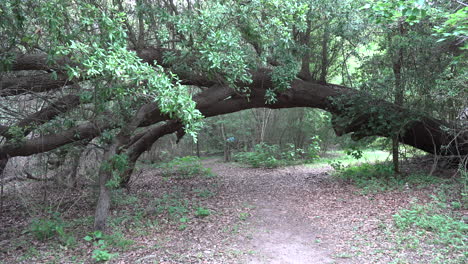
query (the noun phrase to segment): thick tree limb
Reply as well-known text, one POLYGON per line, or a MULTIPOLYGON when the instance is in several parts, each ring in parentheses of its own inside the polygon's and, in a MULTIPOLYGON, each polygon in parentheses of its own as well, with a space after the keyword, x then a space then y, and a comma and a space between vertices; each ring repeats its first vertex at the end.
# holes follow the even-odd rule
MULTIPOLYGON (((231 93, 221 90, 218 96, 214 96, 209 100, 211 92, 206 92, 204 96, 198 96, 194 98, 201 113, 207 117, 236 112, 244 109, 265 107, 275 109, 279 108, 308 107, 324 109, 337 116, 343 116, 353 105, 342 108, 339 108, 333 104, 333 100, 343 95, 347 97, 360 96, 359 92, 348 88, 334 85, 326 85, 300 80, 293 81, 291 89, 278 95, 278 101, 274 104, 266 104, 264 95, 269 83, 268 79, 261 81, 259 76, 251 86, 252 92, 248 99, 241 96, 232 96, 226 100, 219 99, 231 93)), ((454 136, 450 130, 444 130, 441 126, 449 127, 447 123, 427 117, 422 117, 404 125, 403 132, 399 138, 400 142, 404 143, 434 154, 449 155, 456 153, 463 155, 468 154, 468 133, 464 132, 454 136)), ((20 145, 4 145, 0 147, 0 154, 15 156, 26 156, 51 150, 55 148, 74 141, 97 136, 101 131, 112 127, 109 121, 100 121, 99 125, 92 123, 85 124, 58 134, 49 135, 29 140, 20 145)), ((354 120, 350 120, 344 127, 337 129, 337 134, 354 133, 359 137, 375 135, 389 137, 395 132, 382 130, 375 132, 366 126, 373 117, 367 113, 356 113, 354 120)), ((138 114, 142 121, 139 126, 149 125, 169 119, 162 115, 155 105, 150 104, 143 106, 138 114)), ((386 111, 401 112, 402 116, 411 114, 410 111, 398 108, 389 103, 375 100, 377 106, 385 107, 386 111)), ((134 144, 144 134, 139 134, 129 143, 134 144)), ((388 120, 383 118, 380 123, 383 127, 388 120)))
POLYGON ((59 77, 58 79, 54 79, 51 74, 42 74, 40 75, 27 76, 19 77, 5 77, 0 80, 0 97, 11 96, 32 92, 44 92, 61 88, 66 85, 70 85, 74 83, 68 80, 64 77, 59 77))
POLYGON ((49 151, 67 144, 86 139, 91 139, 101 134, 102 131, 112 128, 116 125, 111 122, 112 118, 103 118, 102 120, 86 123, 56 134, 50 134, 16 143, 9 143, 0 146, 0 160, 8 156, 12 157, 19 156, 26 156, 49 151))
MULTIPOLYGON (((362 97, 366 99, 370 96, 345 87, 297 79, 292 82, 290 89, 278 95, 278 101, 274 104, 265 104, 265 90, 274 88, 270 75, 270 70, 262 69, 252 73, 253 82, 247 86, 252 90, 249 97, 237 94, 228 87, 220 85, 207 90, 194 97, 198 109, 207 117, 239 111, 245 109, 262 107, 275 108, 308 107, 323 109, 330 112, 335 116, 345 116, 353 110, 353 102, 340 107, 336 106, 333 102, 340 98, 362 97)), ((464 155, 468 154, 468 136, 466 132, 453 135, 452 131, 444 130, 443 126, 454 130, 456 126, 428 117, 421 116, 403 125, 399 141, 434 154, 450 155, 457 153, 464 155)), ((24 155, 29 155, 50 150, 54 148, 86 137, 97 136, 101 129, 111 128, 110 124, 98 125, 99 129, 90 123, 55 135, 49 135, 25 141, 23 145, 14 147, 10 145, 0 146, 0 154, 13 156, 24 155), (71 133, 80 135, 73 137, 71 133)), ((373 135, 391 137, 395 131, 385 130, 373 131, 368 125, 371 121, 375 123, 375 117, 364 110, 362 112, 349 115, 347 124, 337 124, 335 128, 338 134, 353 133, 355 138, 373 135)), ((134 121, 138 120, 138 126, 148 126, 168 119, 168 117, 161 114, 156 104, 147 104, 141 108, 134 121)), ((164 53, 171 50, 159 49, 146 49, 138 52, 139 56, 145 61, 152 63, 156 61, 162 64, 164 53)), ((378 107, 385 107, 385 111, 394 112, 400 112, 400 116, 410 115, 410 111, 402 109, 384 101, 374 100, 374 104, 378 107)), ((204 77, 187 74, 186 82, 212 86, 214 82, 204 77)), ((133 137, 128 146, 134 144, 143 137, 144 133, 133 137)), ((379 122, 382 127, 391 120, 383 118, 379 122)), ((23 68, 32 68, 42 64, 37 63, 23 68)), ((163 63, 166 68, 172 65, 163 63)), ((14 66, 15 70, 21 67, 14 66)))
MULTIPOLYGON (((23 135, 25 136, 29 134, 34 128, 34 127, 45 123, 51 120, 55 117, 60 114, 68 111, 79 105, 80 101, 80 97, 76 95, 67 95, 60 98, 48 106, 26 117, 13 126, 15 127, 23 129, 23 135)), ((6 126, 0 126, 0 135, 10 139, 12 135, 7 134, 10 127, 6 126)))
POLYGON ((13 61, 11 69, 12 71, 31 70, 40 70, 45 71, 58 70, 62 67, 67 64, 73 64, 67 57, 62 57, 55 60, 54 65, 50 65, 47 60, 48 60, 48 55, 43 53, 37 53, 35 54, 23 54, 16 57, 15 61, 13 61))

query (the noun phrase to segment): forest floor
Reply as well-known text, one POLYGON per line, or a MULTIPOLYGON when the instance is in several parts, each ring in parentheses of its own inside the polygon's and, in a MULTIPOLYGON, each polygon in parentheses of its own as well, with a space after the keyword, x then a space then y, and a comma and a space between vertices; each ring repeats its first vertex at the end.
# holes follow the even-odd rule
MULTIPOLYGON (((29 182, 13 183, 5 189, 3 213, 0 218, 0 263, 90 263, 109 258, 111 263, 285 263, 462 263, 466 258, 466 228, 460 244, 435 243, 435 232, 422 232, 418 229, 402 230, 395 225, 395 215, 403 209, 416 210, 414 206, 432 204, 443 195, 447 203, 455 199, 440 191, 453 186, 454 170, 438 171, 443 181, 420 185, 404 184, 397 188, 381 191, 364 192, 350 182, 333 176, 333 170, 329 165, 313 166, 296 166, 274 169, 262 169, 248 168, 235 163, 224 163, 212 157, 203 161, 203 165, 210 168, 216 177, 162 178, 158 169, 143 165, 128 191, 115 191, 113 199, 113 206, 109 223, 109 234, 102 236, 91 232, 93 209, 96 193, 85 187, 65 192, 49 182, 29 182)), ((457 208, 446 207, 436 212, 449 216, 457 208)), ((416 167, 408 166, 409 170, 428 170, 420 164, 416 167)), ((457 214, 467 216, 466 210, 458 208, 457 214)))

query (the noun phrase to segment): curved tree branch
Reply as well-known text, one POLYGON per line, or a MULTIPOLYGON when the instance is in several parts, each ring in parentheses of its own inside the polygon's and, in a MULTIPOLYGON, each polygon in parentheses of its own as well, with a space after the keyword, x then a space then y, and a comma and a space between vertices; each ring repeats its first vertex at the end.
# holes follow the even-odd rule
MULTIPOLYGON (((28 135, 36 126, 43 124, 51 120, 58 115, 66 112, 74 108, 80 104, 80 97, 76 95, 67 95, 60 98, 48 106, 26 117, 13 126, 15 127, 22 128, 24 136, 28 135)), ((6 126, 0 126, 0 136, 3 136, 9 139, 13 136, 8 133, 10 127, 6 126)))
POLYGON ((52 74, 45 73, 47 74, 35 75, 31 76, 13 77, 5 77, 0 80, 0 97, 12 96, 32 92, 36 92, 36 93, 49 91, 64 87, 64 86, 73 84, 75 82, 69 80, 65 77, 60 77, 60 76, 56 79, 53 78, 52 74))

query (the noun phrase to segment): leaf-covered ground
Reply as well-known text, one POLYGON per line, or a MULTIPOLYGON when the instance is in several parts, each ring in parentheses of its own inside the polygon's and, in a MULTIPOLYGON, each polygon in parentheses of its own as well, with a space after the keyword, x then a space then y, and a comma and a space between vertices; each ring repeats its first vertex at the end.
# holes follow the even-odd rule
MULTIPOLYGON (((112 255, 110 263, 446 263, 451 260, 455 263, 463 263, 463 252, 433 242, 429 232, 412 234, 412 230, 402 231, 395 226, 393 216, 402 209, 431 202, 438 186, 432 184, 421 186, 406 185, 391 191, 364 194, 350 183, 332 176, 333 169, 327 166, 316 167, 298 166, 276 169, 260 169, 246 168, 234 163, 223 163, 215 158, 203 161, 205 167, 210 167, 217 177, 206 177, 200 176, 188 179, 162 178, 159 170, 144 165, 128 191, 116 192, 113 199, 109 234, 102 237, 105 245, 102 249, 112 255)), ((48 182, 13 182, 6 186, 0 228, 0 263, 95 263, 93 255, 100 246, 84 240, 85 236, 91 234, 93 205, 97 195, 92 186, 65 191, 48 182), (63 233, 55 232, 41 242, 37 235, 42 233, 37 224, 39 218, 46 219, 56 227, 62 227, 63 233), (53 217, 50 212, 61 212, 53 217)), ((465 210, 459 208, 458 213, 467 215, 465 210)), ((451 171, 444 174, 451 176, 451 171)))

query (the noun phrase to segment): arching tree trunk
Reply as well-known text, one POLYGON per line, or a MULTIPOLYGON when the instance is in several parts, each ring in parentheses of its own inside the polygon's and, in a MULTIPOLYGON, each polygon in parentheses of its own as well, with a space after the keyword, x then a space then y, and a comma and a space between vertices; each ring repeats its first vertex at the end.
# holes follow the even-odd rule
MULTIPOLYGON (((250 95, 240 94, 230 87, 216 82, 209 78, 189 72, 176 72, 181 80, 181 84, 204 86, 203 91, 193 97, 198 109, 205 117, 221 115, 247 109, 260 108, 278 109, 282 108, 307 107, 323 109, 332 113, 336 135, 351 133, 354 140, 369 136, 393 137, 396 127, 401 132, 397 140, 432 154, 463 157, 468 154, 468 130, 455 123, 444 122, 385 101, 374 99, 370 95, 346 87, 297 78, 290 82, 291 89, 277 94, 277 101, 272 104, 265 103, 265 94, 268 89, 275 90, 270 69, 260 69, 251 72, 252 82, 248 84, 240 83, 238 87, 249 87, 250 95)), ((149 103, 141 106, 134 117, 128 117, 127 122, 115 122, 112 113, 103 113, 93 119, 69 129, 31 138, 21 138, 20 144, 8 141, 0 146, 0 160, 5 161, 10 157, 31 155, 46 152, 71 143, 83 140, 90 140, 101 135, 103 131, 119 128, 120 132, 107 152, 105 161, 109 162, 115 154, 125 154, 128 159, 128 169, 122 173, 122 184, 128 184, 135 163, 142 153, 150 148, 161 136, 179 131, 179 135, 183 125, 177 120, 173 120, 160 112, 156 103, 149 103), (138 127, 146 127, 142 132, 136 133, 138 127), (119 127, 122 123, 127 125, 119 127)), ((54 78, 47 76, 35 77, 4 78, 0 83, 0 96, 11 96, 32 91, 49 91, 68 84, 67 78, 54 78)), ((97 206, 95 228, 104 230, 106 217, 110 206, 110 190, 106 184, 113 175, 101 166, 100 177, 100 195, 97 206)), ((70 108, 67 104, 54 103, 56 107, 46 108, 36 115, 42 117, 37 124, 44 124, 59 114, 69 111, 81 102, 72 96, 60 99, 74 102, 70 108)), ((25 56, 20 58, 11 66, 16 70, 43 70, 47 67, 46 56, 31 55, 29 62, 25 56)), ((172 68, 170 64, 164 64, 163 55, 165 49, 147 49, 137 52, 143 61, 151 63, 155 61, 161 62, 163 67, 172 68)), ((0 132, 3 137, 7 137, 10 126, 0 125, 0 132)))

